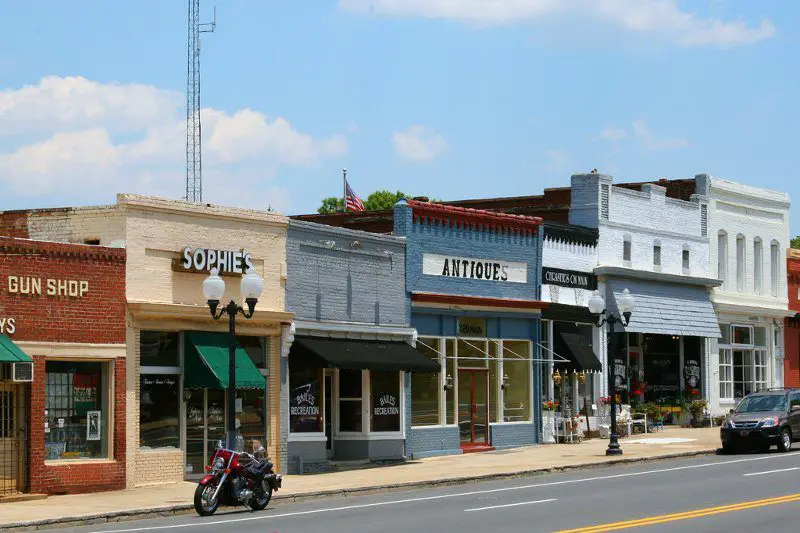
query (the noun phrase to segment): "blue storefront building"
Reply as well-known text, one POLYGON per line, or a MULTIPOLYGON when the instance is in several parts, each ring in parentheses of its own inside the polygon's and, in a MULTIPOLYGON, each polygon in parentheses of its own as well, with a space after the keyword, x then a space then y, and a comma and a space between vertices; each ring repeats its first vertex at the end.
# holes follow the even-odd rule
POLYGON ((409 200, 396 204, 394 211, 394 234, 406 238, 406 285, 408 322, 417 331, 416 348, 439 365, 439 373, 410 373, 410 426, 406 444, 408 455, 413 458, 529 445, 541 442, 541 387, 543 366, 539 338, 541 310, 546 305, 541 300, 541 272, 542 250, 541 219, 409 200))

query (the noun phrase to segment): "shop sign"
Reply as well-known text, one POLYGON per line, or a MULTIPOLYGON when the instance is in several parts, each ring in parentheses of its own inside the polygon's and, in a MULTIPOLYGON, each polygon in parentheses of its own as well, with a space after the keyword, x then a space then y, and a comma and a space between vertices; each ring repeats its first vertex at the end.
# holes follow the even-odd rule
POLYGON ((590 290, 595 290, 597 287, 597 279, 594 274, 577 271, 557 269, 556 268, 542 267, 542 284, 590 290))
POLYGON ((685 383, 689 389, 697 389, 700 382, 700 366, 699 361, 692 359, 686 359, 684 362, 684 375, 685 383))
POLYGON ((394 394, 388 393, 378 395, 378 399, 375 406, 373 408, 373 412, 374 416, 397 416, 400 414, 399 407, 399 403, 397 398, 394 394))
POLYGON ((84 297, 89 291, 89 282, 85 280, 61 279, 45 279, 36 277, 9 275, 7 279, 7 290, 9 294, 16 294, 58 297, 62 296, 75 298, 84 297))
POLYGON ((314 394, 312 391, 314 384, 307 384, 297 388, 300 392, 291 398, 290 415, 295 416, 319 416, 320 412, 320 408, 316 403, 316 399, 314 394))
POLYGON ((624 360, 620 358, 614 358, 614 371, 615 389, 627 389, 627 375, 626 364, 624 360))
POLYGON ((423 257, 423 274, 437 276, 466 279, 519 283, 527 283, 527 263, 521 262, 512 262, 489 259, 478 259, 425 253, 423 257))
POLYGON ((16 329, 16 321, 14 317, 0 317, 0 334, 4 334, 9 336, 15 333, 16 329))
POLYGON ((486 320, 482 318, 468 317, 460 317, 458 320, 458 335, 466 337, 486 337, 486 320))
POLYGON ((245 249, 238 251, 197 248, 185 247, 182 252, 182 256, 175 269, 179 271, 187 272, 206 273, 215 268, 222 274, 241 274, 250 269, 254 269, 252 254, 245 249))

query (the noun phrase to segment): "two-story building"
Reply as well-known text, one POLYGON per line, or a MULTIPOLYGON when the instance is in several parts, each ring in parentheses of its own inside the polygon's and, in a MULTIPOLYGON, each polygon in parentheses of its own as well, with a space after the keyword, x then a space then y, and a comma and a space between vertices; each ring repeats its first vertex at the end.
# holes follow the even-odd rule
POLYGON ((726 411, 745 395, 755 390, 783 386, 784 366, 782 334, 785 318, 792 315, 788 310, 786 262, 786 251, 790 244, 789 196, 783 193, 731 182, 704 174, 695 176, 697 194, 708 198, 708 234, 711 241, 709 261, 711 274, 722 281, 722 285, 714 289, 712 297, 719 321, 721 336, 713 348, 714 387, 711 391, 712 411, 726 411))
MULTIPOLYGON (((635 309, 628 325, 617 323, 612 344, 607 344, 606 330, 597 331, 596 345, 604 365, 608 364, 607 349, 612 352, 614 379, 623 403, 676 400, 686 395, 710 397, 712 388, 711 376, 715 369, 712 343, 720 334, 709 291, 721 283, 709 275, 708 199, 701 195, 692 195, 689 201, 667 197, 665 186, 644 183, 638 190, 613 185, 611 176, 591 173, 571 176, 570 223, 599 229, 598 264, 594 271, 598 278, 598 288, 609 312, 619 316, 617 301, 626 289, 634 297, 635 309)), ((601 380, 600 389, 608 390, 607 380, 601 380)))

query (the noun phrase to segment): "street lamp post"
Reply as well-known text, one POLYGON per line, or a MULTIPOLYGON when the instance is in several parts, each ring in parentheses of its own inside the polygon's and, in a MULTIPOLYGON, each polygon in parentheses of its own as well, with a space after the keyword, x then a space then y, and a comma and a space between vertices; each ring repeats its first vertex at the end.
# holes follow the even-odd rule
MULTIPOLYGON (((615 323, 623 323, 628 325, 635 306, 634 299, 626 288, 618 301, 618 307, 622 317, 607 313, 605 301, 598 291, 594 292, 588 303, 589 311, 598 317, 597 327, 601 328, 604 324, 608 324, 608 333, 610 342, 615 342, 611 345, 616 348, 614 332, 615 323)), ((616 425, 616 384, 613 357, 615 350, 609 348, 607 355, 608 379, 611 414, 611 426, 609 446, 606 451, 606 455, 623 455, 619 444, 616 425)))
POLYGON ((246 308, 241 307, 233 298, 226 306, 220 308, 219 304, 225 292, 225 281, 219 276, 218 269, 214 268, 203 282, 203 292, 214 320, 220 319, 224 313, 229 316, 229 359, 227 444, 227 449, 234 449, 236 441, 235 410, 236 391, 235 372, 235 352, 236 348, 235 327, 236 316, 240 313, 248 320, 252 317, 258 300, 263 290, 263 280, 254 269, 249 269, 241 280, 241 292, 246 304, 246 308))

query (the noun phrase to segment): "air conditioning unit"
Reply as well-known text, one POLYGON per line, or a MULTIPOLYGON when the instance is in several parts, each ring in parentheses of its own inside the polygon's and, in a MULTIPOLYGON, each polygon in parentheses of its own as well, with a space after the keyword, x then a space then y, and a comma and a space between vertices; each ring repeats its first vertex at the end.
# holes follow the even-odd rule
POLYGON ((33 362, 17 362, 12 364, 12 382, 33 382, 33 362))

